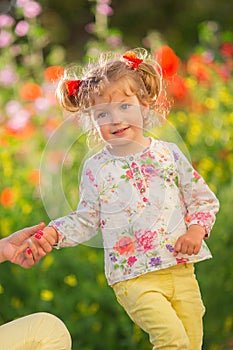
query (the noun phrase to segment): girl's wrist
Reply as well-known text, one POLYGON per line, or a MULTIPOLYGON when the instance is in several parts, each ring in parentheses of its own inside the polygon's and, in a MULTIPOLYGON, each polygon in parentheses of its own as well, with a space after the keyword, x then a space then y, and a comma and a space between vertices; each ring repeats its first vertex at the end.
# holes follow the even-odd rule
POLYGON ((208 235, 204 227, 198 224, 192 224, 194 225, 190 225, 188 229, 191 233, 193 231, 195 234, 199 234, 202 238, 202 239, 206 239, 204 238, 208 237, 208 235))

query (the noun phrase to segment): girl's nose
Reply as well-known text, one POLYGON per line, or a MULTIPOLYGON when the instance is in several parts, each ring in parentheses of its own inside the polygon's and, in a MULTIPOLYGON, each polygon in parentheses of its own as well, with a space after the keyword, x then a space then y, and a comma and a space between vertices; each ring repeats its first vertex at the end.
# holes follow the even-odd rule
POLYGON ((122 122, 119 111, 112 109, 111 112, 111 123, 114 124, 118 124, 122 122))

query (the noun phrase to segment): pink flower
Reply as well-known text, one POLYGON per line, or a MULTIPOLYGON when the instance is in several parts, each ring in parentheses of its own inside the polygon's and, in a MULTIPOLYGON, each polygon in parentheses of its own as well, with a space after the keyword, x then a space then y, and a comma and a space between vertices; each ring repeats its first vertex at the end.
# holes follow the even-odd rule
POLYGON ((0 48, 4 48, 8 46, 12 43, 13 39, 13 37, 11 33, 5 30, 2 30, 0 33, 0 48))
POLYGON ((15 33, 19 36, 24 36, 26 35, 28 31, 30 26, 29 27, 29 23, 23 20, 21 21, 19 21, 16 26, 15 29, 15 33))
POLYGON ((131 170, 127 170, 125 175, 126 175, 127 180, 128 179, 132 179, 133 178, 133 174, 131 170))
POLYGON ((17 0, 16 2, 16 6, 19 7, 23 7, 29 2, 31 1, 29 0, 17 0))
POLYGON ((15 115, 21 108, 21 106, 19 102, 15 100, 12 100, 8 102, 5 107, 7 113, 10 117, 15 115))
POLYGON ((102 14, 107 16, 111 16, 113 13, 113 9, 107 4, 98 4, 96 8, 98 10, 96 11, 102 14))
POLYGON ((147 251, 152 249, 155 248, 156 245, 155 240, 157 236, 157 231, 145 230, 143 234, 140 234, 140 230, 135 232, 136 241, 137 245, 137 251, 140 252, 147 252, 147 251))
POLYGON ((42 8, 41 7, 37 2, 33 1, 28 1, 24 7, 23 8, 23 12, 25 17, 29 18, 33 18, 37 16, 42 12, 42 8))
POLYGON ((195 170, 193 174, 195 179, 200 179, 201 178, 200 174, 196 171, 195 170))
POLYGON ((90 181, 94 182, 92 181, 94 181, 94 177, 92 173, 91 169, 87 169, 86 171, 86 175, 89 177, 90 181))
POLYGON ((41 97, 42 98, 37 98, 35 101, 35 106, 38 111, 42 112, 48 110, 50 106, 51 105, 49 100, 45 98, 41 97))
POLYGON ((183 258, 176 258, 176 260, 177 264, 179 264, 186 263, 190 260, 187 258, 181 257, 183 258))
POLYGON ((25 110, 21 109, 13 118, 11 118, 7 124, 8 128, 12 129, 10 130, 14 130, 16 131, 25 128, 25 127, 27 124, 30 117, 30 114, 25 110))
POLYGON ((5 86, 7 87, 13 85, 18 79, 18 77, 13 68, 9 66, 5 66, 0 72, 0 83, 5 86))
POLYGON ((148 178, 155 177, 157 174, 158 176, 158 168, 157 170, 153 164, 143 164, 141 168, 143 174, 148 178))
POLYGON ((122 44, 122 40, 119 36, 115 35, 112 35, 106 39, 107 43, 114 47, 116 47, 122 44))
POLYGON ((138 259, 134 256, 130 256, 127 261, 127 263, 129 266, 133 266, 133 265, 137 260, 138 259))
POLYGON ((210 212, 198 212, 191 215, 191 221, 193 220, 197 220, 202 222, 209 221, 209 220, 212 221, 212 216, 210 212))
POLYGON ((2 14, 1 16, 0 14, 0 28, 5 27, 10 27, 14 24, 15 20, 10 16, 6 14, 2 14))
POLYGON ((10 49, 10 53, 14 56, 16 56, 20 54, 21 54, 22 50, 20 46, 21 45, 11 45, 10 49))

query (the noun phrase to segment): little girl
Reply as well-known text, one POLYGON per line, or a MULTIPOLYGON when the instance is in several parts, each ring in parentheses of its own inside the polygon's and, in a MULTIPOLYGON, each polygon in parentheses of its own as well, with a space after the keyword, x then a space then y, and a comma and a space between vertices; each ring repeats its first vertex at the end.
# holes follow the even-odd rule
POLYGON ((94 65, 89 65, 85 68, 81 77, 69 76, 68 70, 58 85, 57 95, 61 105, 66 111, 78 113, 81 121, 92 124, 106 144, 104 148, 85 162, 82 174, 80 190, 80 201, 76 211, 69 215, 53 221, 43 231, 43 237, 51 241, 55 240, 57 247, 75 246, 88 240, 101 230, 105 254, 105 272, 108 283, 113 289, 119 302, 132 320, 148 334, 154 349, 200 350, 202 345, 202 320, 204 308, 194 272, 194 263, 211 258, 211 254, 205 242, 211 231, 219 205, 218 201, 207 185, 175 144, 157 140, 144 134, 142 129, 153 123, 156 113, 162 110, 160 94, 162 83, 161 75, 158 64, 149 58, 145 51, 136 50, 128 52, 121 57, 101 59, 94 65))

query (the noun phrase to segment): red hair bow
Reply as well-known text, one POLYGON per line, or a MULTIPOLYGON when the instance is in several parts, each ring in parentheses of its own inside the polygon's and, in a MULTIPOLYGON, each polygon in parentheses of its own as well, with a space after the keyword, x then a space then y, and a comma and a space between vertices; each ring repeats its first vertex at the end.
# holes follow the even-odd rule
POLYGON ((139 64, 143 62, 143 59, 137 58, 136 54, 132 51, 130 51, 126 52, 123 56, 123 58, 127 60, 129 64, 132 68, 138 69, 139 64))
POLYGON ((82 81, 83 80, 69 80, 71 81, 66 81, 65 84, 67 92, 67 95, 68 97, 73 96, 75 97, 78 91, 80 85, 82 81))

